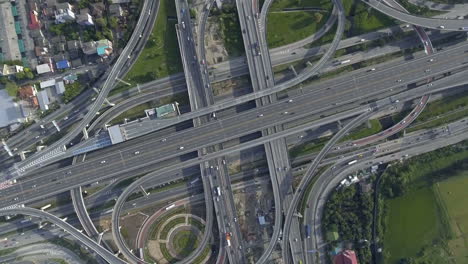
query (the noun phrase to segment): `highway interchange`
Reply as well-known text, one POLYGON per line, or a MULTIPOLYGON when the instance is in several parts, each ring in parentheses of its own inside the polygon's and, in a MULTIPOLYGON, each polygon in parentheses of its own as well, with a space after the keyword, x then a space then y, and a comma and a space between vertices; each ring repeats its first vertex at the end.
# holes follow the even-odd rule
MULTIPOLYGON (((215 162, 219 166, 223 156, 266 143, 271 178, 275 177, 275 167, 287 158, 286 149, 281 147, 282 138, 315 127, 360 115, 354 121, 349 123, 330 140, 311 164, 293 197, 292 204, 286 213, 284 231, 285 237, 291 239, 289 235, 292 218, 305 187, 313 176, 317 165, 338 139, 354 126, 365 120, 375 111, 380 110, 400 101, 406 101, 465 82, 456 74, 425 85, 424 80, 441 77, 450 72, 465 71, 468 60, 466 53, 467 44, 462 43, 427 57, 418 58, 370 72, 361 72, 352 79, 336 78, 325 82, 306 84, 300 95, 291 95, 286 99, 276 101, 275 94, 301 83, 317 73, 331 57, 338 47, 344 29, 343 8, 340 1, 334 1, 338 25, 335 38, 322 57, 315 65, 307 68, 292 79, 282 83, 274 84, 269 53, 265 39, 265 15, 271 1, 262 9, 260 23, 253 22, 258 11, 252 3, 238 0, 238 8, 241 25, 249 39, 244 38, 250 75, 254 92, 237 98, 215 102, 206 90, 210 87, 205 63, 197 59, 191 63, 197 57, 192 30, 181 35, 181 28, 190 27, 190 19, 186 7, 178 8, 179 22, 179 43, 184 47, 192 47, 182 53, 192 111, 171 120, 146 120, 121 126, 132 139, 124 143, 87 154, 86 161, 50 171, 39 168, 40 173, 33 176, 27 174, 14 185, 1 191, 0 207, 11 207, 0 212, 4 215, 22 213, 57 222, 52 215, 29 208, 10 208, 16 205, 36 200, 99 180, 114 178, 129 172, 140 173, 155 171, 148 175, 160 175, 184 166, 200 165, 202 172, 215 162), (206 116, 255 99, 259 102, 256 108, 223 118, 210 118, 206 116), (259 131, 264 131, 263 137, 239 144, 234 147, 222 148, 223 142, 259 131), (152 132, 194 119, 195 126, 163 137, 157 132, 152 132), (315 115, 315 121, 287 129, 282 125, 315 115), (168 161, 199 150, 198 158, 164 164, 168 161), (420 87, 407 89, 410 85, 418 82, 420 87)), ((49 147, 53 151, 58 147, 67 144, 87 126, 99 110, 113 85, 115 78, 119 75, 125 60, 133 50, 143 32, 143 24, 152 14, 144 11, 129 42, 109 74, 97 98, 79 124, 58 141, 49 147)), ((370 0, 369 5, 389 15, 418 26, 440 29, 440 21, 433 19, 414 18, 398 11, 389 11, 376 1, 370 0)), ((56 223, 61 227, 95 251, 110 263, 124 263, 112 254, 70 226, 56 223)), ((19 170, 10 170, 11 175, 27 173, 37 165, 45 166, 51 152, 46 151, 35 154, 22 163, 18 164, 19 170)), ((229 176, 222 167, 220 180, 227 192, 222 198, 226 203, 231 222, 235 222, 229 176)), ((127 195, 120 195, 113 214, 113 234, 116 241, 122 241, 117 228, 120 209, 127 195)), ((242 250, 237 250, 243 240, 238 233, 235 254, 227 253, 231 263, 245 263, 242 250)), ((460 30, 464 21, 444 20, 444 30, 460 30)), ((212 200, 206 193, 211 193, 214 186, 211 179, 205 187, 205 200, 209 212, 212 200)), ((128 247, 124 243, 119 245, 120 251, 132 262, 142 262, 128 255, 128 247)), ((276 243, 275 238, 261 260, 266 261, 276 243)), ((152 10, 157 3, 145 0, 143 10, 152 10)), ((290 262, 287 244, 283 244, 283 256, 286 262, 290 262)), ((122 194, 131 194, 135 185, 131 184, 122 194)), ((304 254, 299 256, 292 255, 294 262, 302 261, 304 254)), ((276 237, 280 229, 275 225, 276 237)), ((190 257, 196 257, 199 252, 194 252, 190 257)))

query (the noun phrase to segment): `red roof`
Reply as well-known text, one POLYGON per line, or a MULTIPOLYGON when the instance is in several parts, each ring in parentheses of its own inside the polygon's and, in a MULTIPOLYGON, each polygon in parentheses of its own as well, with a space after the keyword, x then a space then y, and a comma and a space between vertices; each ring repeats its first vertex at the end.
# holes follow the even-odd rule
POLYGON ((334 260, 334 264, 358 264, 355 252, 351 250, 346 250, 335 256, 334 260))
POLYGON ((28 24, 29 29, 35 30, 36 29, 40 29, 41 26, 37 16, 34 11, 31 11, 30 14, 30 21, 29 26, 28 24))

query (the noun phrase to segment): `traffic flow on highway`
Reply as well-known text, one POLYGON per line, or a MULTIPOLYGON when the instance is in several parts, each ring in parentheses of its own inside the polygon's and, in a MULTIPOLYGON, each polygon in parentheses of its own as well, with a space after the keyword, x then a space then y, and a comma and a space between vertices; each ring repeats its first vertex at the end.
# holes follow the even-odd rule
MULTIPOLYGON (((108 69, 85 90, 50 113, 2 139, 0 159, 0 264, 24 259, 39 263, 187 263, 289 263, 376 263, 379 258, 388 260, 391 250, 376 226, 382 214, 373 206, 372 237, 351 239, 347 227, 329 223, 329 201, 348 188, 362 195, 373 193, 373 203, 384 202, 379 185, 388 168, 403 166, 416 157, 452 146, 458 151, 467 151, 460 145, 468 140, 468 122, 465 108, 468 88, 468 21, 462 17, 452 18, 426 17, 408 12, 413 9, 394 0, 362 0, 361 4, 370 10, 406 24, 382 28, 356 35, 348 28, 349 13, 341 0, 332 0, 329 8, 287 5, 278 9, 273 0, 237 0, 230 3, 214 0, 145 0, 138 4, 116 1, 83 9, 84 4, 60 3, 53 7, 55 28, 76 23, 80 25, 122 25, 128 12, 139 12, 129 36, 114 31, 114 47, 92 40, 96 54, 114 52, 118 55, 107 62, 108 69), (277 47, 268 36, 279 29, 269 27, 272 14, 306 13, 314 11, 315 21, 301 21, 318 27, 302 39, 277 47), (164 67, 148 62, 158 57, 159 52, 165 53, 169 64, 180 64, 180 72, 162 77, 149 72, 164 67), (129 77, 146 59, 148 74, 141 79, 129 77), (236 34, 242 57, 233 57, 228 46, 236 34), (170 55, 166 37, 179 53, 170 55), (43 254, 50 248, 58 252, 43 254)), ((15 75, 2 80, 6 87, 21 79, 15 75)), ((401 261, 421 255, 399 256, 401 261)), ((28 19, 41 17, 32 10, 28 19)), ((446 261, 458 258, 450 253, 446 261)))

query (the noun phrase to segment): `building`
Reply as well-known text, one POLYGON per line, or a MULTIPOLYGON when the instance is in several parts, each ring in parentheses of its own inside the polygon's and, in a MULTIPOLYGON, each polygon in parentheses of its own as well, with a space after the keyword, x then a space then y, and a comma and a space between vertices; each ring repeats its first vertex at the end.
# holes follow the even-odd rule
POLYGON ((66 69, 70 68, 71 65, 69 61, 65 59, 64 59, 62 60, 61 60, 57 62, 56 63, 56 68, 60 70, 66 69))
POLYGON ((76 20, 78 24, 85 26, 93 26, 94 24, 92 16, 86 11, 81 11, 79 15, 76 16, 76 20))
POLYGON ((50 72, 54 72, 53 71, 48 63, 44 63, 46 64, 41 64, 36 67, 36 70, 38 74, 42 74, 50 72))
POLYGON ((352 250, 345 250, 335 256, 334 259, 333 263, 336 264, 358 264, 356 256, 356 253, 352 250))
POLYGON ((18 72, 22 72, 24 71, 24 67, 19 65, 9 65, 3 64, 5 65, 0 66, 0 71, 1 69, 0 76, 6 76, 18 73, 18 72))
POLYGON ((37 93, 37 91, 33 85, 25 85, 21 87, 20 88, 18 92, 18 97, 22 100, 23 100, 27 102, 34 108, 38 108, 39 106, 38 100, 36 95, 37 93))
POLYGON ((55 79, 51 79, 46 81, 40 82, 40 88, 43 89, 50 87, 55 86, 56 82, 55 79))
POLYGON ((110 55, 112 52, 113 51, 112 46, 112 42, 106 39, 101 40, 97 41, 97 54, 102 57, 106 57, 110 55))
POLYGON ((55 83, 55 85, 56 93, 60 95, 64 93, 65 92, 65 88, 64 81, 59 81, 55 83))
POLYGON ((10 2, 2 2, 0 5, 0 39, 2 40, 0 43, 0 49, 1 51, 0 58, 5 61, 17 60, 21 60, 21 53, 19 41, 15 26, 15 20, 13 15, 12 6, 10 2))
POLYGON ((156 108, 156 114, 157 118, 164 118, 177 116, 179 114, 178 103, 176 102, 172 104, 167 104, 156 108))
POLYGON ((42 90, 37 93, 37 97, 40 109, 44 111, 49 109, 49 107, 50 101, 46 90, 42 90))
POLYGON ((58 24, 65 23, 70 21, 74 21, 76 19, 76 15, 75 14, 72 10, 72 5, 71 5, 68 3, 61 3, 56 5, 56 9, 58 9, 54 12, 55 16, 55 22, 58 24))
POLYGON ((37 30, 41 28, 41 24, 39 20, 38 13, 35 11, 31 11, 29 14, 29 21, 28 28, 32 30, 37 30))
POLYGON ((24 119, 23 111, 22 110, 21 105, 16 102, 14 102, 13 97, 10 97, 5 89, 0 89, 0 114, 0 127, 5 127, 11 124, 19 122, 22 122, 24 119))
POLYGON ((116 17, 120 17, 124 15, 123 10, 119 4, 112 4, 110 5, 109 6, 109 11, 110 15, 116 17))
POLYGON ((48 48, 44 47, 42 47, 36 46, 35 49, 35 53, 36 57, 40 57, 44 56, 48 54, 48 48))

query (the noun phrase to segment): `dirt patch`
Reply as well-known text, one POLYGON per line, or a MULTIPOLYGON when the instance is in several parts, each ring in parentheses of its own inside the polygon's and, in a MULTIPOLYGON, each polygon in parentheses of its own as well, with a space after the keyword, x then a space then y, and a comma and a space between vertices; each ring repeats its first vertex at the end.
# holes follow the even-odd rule
POLYGON ((138 231, 147 217, 147 216, 143 214, 137 213, 138 214, 134 214, 122 217, 120 222, 121 224, 121 230, 120 228, 121 233, 125 240, 127 244, 130 248, 136 248, 136 244, 135 244, 138 232, 138 231))

